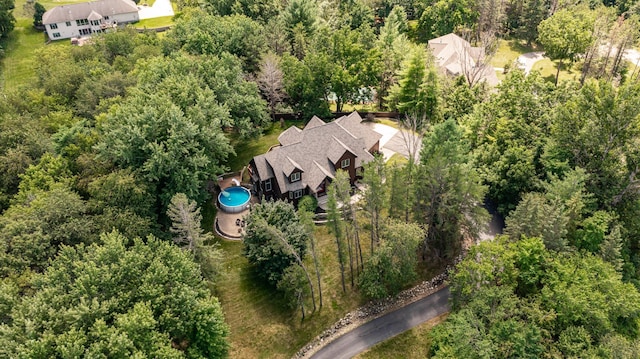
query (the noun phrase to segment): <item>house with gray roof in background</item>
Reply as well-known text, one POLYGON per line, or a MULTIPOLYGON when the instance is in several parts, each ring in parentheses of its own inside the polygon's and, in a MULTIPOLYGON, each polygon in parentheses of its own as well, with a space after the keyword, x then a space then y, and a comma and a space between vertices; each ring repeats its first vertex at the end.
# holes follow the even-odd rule
POLYGON ((451 33, 440 37, 429 40, 428 45, 435 58, 436 62, 440 69, 450 76, 465 76, 468 82, 475 84, 484 81, 491 86, 497 85, 499 81, 494 69, 490 64, 485 63, 486 57, 484 48, 478 47, 474 47, 467 41, 453 33, 451 33))
POLYGON ((328 184, 333 180, 337 170, 347 170, 352 184, 361 177, 364 164, 374 159, 373 154, 379 151, 379 143, 381 135, 362 123, 363 120, 357 112, 341 117, 331 122, 326 122, 315 116, 301 129, 293 125, 278 136, 279 145, 271 148, 267 153, 253 157, 248 167, 254 191, 259 198, 288 200, 295 203, 304 195, 311 195, 317 198, 320 205, 324 202, 328 184))
POLYGON ((130 0, 98 0, 89 2, 57 6, 49 10, 43 14, 42 22, 50 40, 56 40, 89 36, 95 33, 103 32, 123 24, 139 21, 138 8, 134 2, 130 0))

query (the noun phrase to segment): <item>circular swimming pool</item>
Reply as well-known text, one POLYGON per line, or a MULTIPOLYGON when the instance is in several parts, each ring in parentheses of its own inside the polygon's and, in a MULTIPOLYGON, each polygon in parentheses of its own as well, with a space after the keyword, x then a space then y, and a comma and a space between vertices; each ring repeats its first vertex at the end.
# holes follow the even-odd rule
POLYGON ((241 212, 246 209, 246 208, 251 196, 249 190, 243 187, 239 186, 234 186, 223 189, 221 193, 218 195, 218 199, 220 206, 222 210, 228 213, 236 213, 241 212))

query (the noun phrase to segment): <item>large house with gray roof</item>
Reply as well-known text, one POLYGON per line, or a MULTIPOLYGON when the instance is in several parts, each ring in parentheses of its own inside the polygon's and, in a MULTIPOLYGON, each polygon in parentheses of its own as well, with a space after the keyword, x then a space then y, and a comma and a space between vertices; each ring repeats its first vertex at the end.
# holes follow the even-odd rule
POLYGON ((492 66, 483 63, 486 59, 486 55, 484 49, 479 47, 472 47, 469 42, 453 33, 451 33, 440 37, 429 40, 428 45, 435 58, 438 65, 447 75, 454 76, 465 76, 467 80, 475 84, 484 81, 490 86, 494 86, 498 84, 499 80, 492 66))
POLYGON ((326 122, 315 116, 309 121, 303 129, 293 126, 284 131, 278 138, 280 145, 272 148, 266 153, 252 158, 249 167, 253 190, 260 198, 288 200, 295 203, 304 195, 313 195, 322 203, 328 187, 339 169, 348 171, 352 185, 361 175, 365 163, 374 159, 373 154, 379 151, 379 143, 381 135, 362 123, 363 120, 356 111, 331 122, 326 122))
POLYGON ((42 22, 50 40, 55 40, 71 38, 77 38, 108 30, 120 24, 135 22, 139 20, 138 8, 134 2, 130 0, 99 0, 88 2, 57 6, 45 12, 42 18, 42 22))

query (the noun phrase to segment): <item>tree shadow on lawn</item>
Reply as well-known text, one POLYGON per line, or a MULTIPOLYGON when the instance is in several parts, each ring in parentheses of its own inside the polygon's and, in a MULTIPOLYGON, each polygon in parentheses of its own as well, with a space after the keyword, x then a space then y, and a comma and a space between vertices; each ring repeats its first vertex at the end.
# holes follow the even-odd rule
POLYGON ((240 289, 245 293, 250 294, 252 298, 257 299, 248 301, 261 307, 261 311, 265 310, 280 316, 284 321, 288 321, 288 318, 292 317, 293 311, 288 305, 283 295, 263 279, 252 265, 248 265, 241 268, 239 273, 240 281, 240 289))
POLYGON ((536 44, 535 43, 530 46, 527 45, 525 41, 520 40, 516 39, 512 39, 507 42, 510 50, 515 52, 524 54, 525 53, 533 52, 538 51, 542 51, 541 47, 540 47, 536 44))

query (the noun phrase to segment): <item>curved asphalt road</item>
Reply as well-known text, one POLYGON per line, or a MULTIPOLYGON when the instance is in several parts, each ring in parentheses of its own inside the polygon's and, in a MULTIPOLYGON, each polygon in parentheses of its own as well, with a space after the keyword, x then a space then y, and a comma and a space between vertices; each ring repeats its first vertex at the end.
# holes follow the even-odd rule
POLYGON ((448 302, 450 292, 448 286, 424 298, 364 324, 345 334, 323 347, 310 358, 315 359, 331 359, 350 358, 380 342, 403 332, 449 311, 450 309, 448 302))

